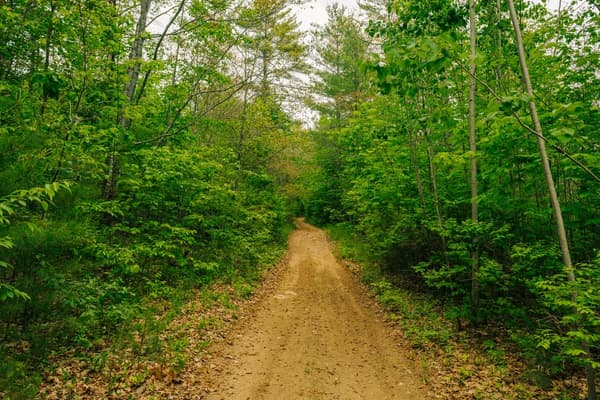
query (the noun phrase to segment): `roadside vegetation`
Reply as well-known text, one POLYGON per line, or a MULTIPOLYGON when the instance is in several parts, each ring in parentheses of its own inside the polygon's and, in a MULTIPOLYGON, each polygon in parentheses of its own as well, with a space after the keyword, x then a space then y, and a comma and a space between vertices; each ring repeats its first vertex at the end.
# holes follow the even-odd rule
POLYGON ((284 164, 294 139, 285 140, 300 127, 282 109, 280 100, 284 93, 276 84, 303 67, 304 46, 298 40, 297 28, 284 1, 157 1, 53 0, 49 1, 0 1, 0 259, 0 397, 7 399, 33 399, 42 383, 46 394, 61 397, 92 395, 80 386, 95 380, 86 374, 104 374, 105 391, 96 395, 122 398, 141 386, 152 371, 147 362, 156 362, 174 379, 186 365, 187 331, 177 329, 181 314, 194 305, 234 307, 234 298, 250 294, 267 267, 279 262, 292 224, 286 184, 294 172, 284 164), (65 390, 54 394, 50 384, 65 390))
POLYGON ((251 294, 266 270, 281 258, 294 215, 305 215, 309 222, 329 227, 343 254, 364 264, 365 279, 416 348, 430 355, 422 366, 431 369, 430 384, 441 389, 446 379, 457 381, 445 398, 596 398, 596 374, 600 368, 600 75, 600 7, 596 0, 560 2, 560 10, 538 1, 405 1, 363 0, 356 14, 338 4, 328 9, 329 21, 305 39, 291 10, 299 1, 274 0, 0 0, 0 338, 0 397, 11 399, 80 395, 121 398, 126 394, 151 392, 150 381, 176 382, 195 357, 187 351, 202 351, 223 320, 234 319, 237 302, 251 294), (304 115, 308 106, 319 116, 313 125, 304 115), (85 387, 100 376, 103 385, 85 387))
POLYGON ((484 326, 473 327, 466 316, 460 315, 456 305, 439 298, 436 292, 425 287, 416 275, 391 273, 369 255, 364 240, 351 234, 351 230, 344 226, 333 225, 328 228, 329 235, 337 244, 337 253, 343 263, 358 274, 364 284, 385 310, 387 320, 401 332, 405 342, 412 350, 413 361, 434 398, 445 399, 580 399, 586 391, 585 378, 569 376, 569 372, 550 374, 536 364, 535 357, 540 356, 534 352, 527 354, 519 345, 521 338, 529 335, 525 329, 504 324, 500 321, 491 321, 484 326))
MULTIPOLYGON (((502 398, 595 398, 599 355, 600 214, 599 102, 598 47, 600 15, 596 2, 575 1, 558 9, 532 2, 492 1, 461 2, 441 0, 422 2, 393 2, 386 8, 378 1, 363 1, 363 12, 358 16, 339 6, 330 9, 329 22, 319 33, 316 49, 319 65, 315 102, 322 115, 314 134, 314 163, 304 176, 306 216, 310 222, 331 227, 334 239, 342 238, 343 247, 367 256, 366 279, 417 348, 433 344, 453 357, 455 342, 467 337, 462 349, 477 349, 508 372, 500 381, 503 388, 525 385, 523 390, 504 395, 500 387, 495 393, 502 398)), ((461 370, 474 362, 458 357, 452 375, 456 381, 488 382, 472 368, 460 379, 461 370)), ((465 388, 463 396, 489 399, 487 389, 465 388)))

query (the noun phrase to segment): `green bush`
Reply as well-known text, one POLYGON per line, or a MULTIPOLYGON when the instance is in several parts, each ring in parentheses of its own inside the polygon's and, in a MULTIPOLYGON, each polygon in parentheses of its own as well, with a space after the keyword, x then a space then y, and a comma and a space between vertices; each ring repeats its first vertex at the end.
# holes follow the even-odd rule
POLYGON ((565 271, 545 279, 537 281, 535 288, 537 294, 546 308, 547 318, 547 327, 539 330, 536 336, 536 347, 552 354, 553 368, 558 369, 566 362, 583 367, 590 367, 600 371, 600 362, 598 358, 600 351, 600 295, 598 291, 600 284, 600 253, 593 264, 580 264, 576 266, 577 278, 575 282, 568 281, 565 271))

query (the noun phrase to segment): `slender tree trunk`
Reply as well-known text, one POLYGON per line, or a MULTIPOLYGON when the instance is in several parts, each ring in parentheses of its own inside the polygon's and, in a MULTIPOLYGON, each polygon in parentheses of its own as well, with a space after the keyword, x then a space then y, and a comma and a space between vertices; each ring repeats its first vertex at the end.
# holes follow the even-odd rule
MULTIPOLYGON (((177 76, 179 64, 179 59, 180 47, 179 42, 176 47, 174 58, 173 72, 171 78, 171 86, 175 86, 177 82, 177 76)), ((165 121, 168 125, 171 119, 171 115, 173 106, 172 101, 169 101, 167 108, 165 121)), ((197 99, 194 102, 194 114, 198 113, 197 112, 197 106, 198 102, 197 99)), ((137 102, 141 99, 138 97, 137 102)))
POLYGON ((113 138, 110 148, 110 152, 107 156, 106 164, 107 170, 107 175, 104 180, 102 190, 104 200, 111 200, 115 197, 116 193, 116 186, 119 166, 116 154, 116 138, 113 138))
POLYGON ((564 264, 567 269, 568 278, 571 282, 575 280, 570 253, 565 231, 564 223, 551 169, 546 149, 541 125, 534 100, 534 94, 527 64, 526 57, 521 34, 519 22, 515 9, 513 0, 507 0, 515 33, 521 67, 526 90, 530 99, 529 106, 532 120, 538 139, 538 145, 543 166, 551 203, 557 226, 557 230, 564 264))
MULTIPOLYGON (((496 38, 497 58, 498 64, 496 67, 496 80, 498 93, 501 93, 502 89, 502 79, 503 75, 502 68, 502 60, 503 56, 502 47, 502 30, 498 28, 496 31, 496 38)), ((496 0, 496 19, 495 23, 499 28, 502 16, 501 4, 501 0, 496 0)))
POLYGON ((440 206, 438 190, 437 183, 437 179, 435 167, 433 163, 433 151, 429 142, 427 130, 425 132, 426 153, 427 153, 430 176, 432 188, 432 192, 434 200, 434 208, 436 215, 436 219, 440 230, 440 234, 442 249, 444 256, 444 260, 447 266, 450 264, 447 249, 447 244, 445 238, 442 233, 443 228, 443 224, 440 206))
POLYGON ((261 97, 265 102, 267 97, 268 97, 270 93, 269 76, 269 71, 270 55, 267 50, 262 50, 260 53, 262 67, 261 76, 261 97))
POLYGON ((242 174, 243 168, 243 164, 244 160, 243 153, 246 136, 247 122, 248 96, 249 87, 246 87, 244 91, 243 100, 242 112, 241 117, 239 134, 237 146, 237 151, 238 173, 235 180, 234 184, 234 188, 237 189, 242 174))
MULTIPOLYGON (((163 42, 171 27, 179 16, 183 10, 186 2, 186 0, 182 0, 180 3, 178 8, 175 13, 169 21, 165 27, 156 45, 153 53, 152 60, 157 60, 158 58, 159 52, 163 42)), ((139 104, 144 92, 151 74, 153 71, 149 68, 145 74, 139 89, 137 92, 135 104, 139 104)), ((179 44, 178 42, 176 56, 177 58, 179 51, 179 44)))
MULTIPOLYGON (((137 22, 134 43, 131 49, 129 57, 129 61, 134 62, 133 65, 128 68, 128 80, 124 92, 129 104, 132 104, 136 88, 139 78, 141 65, 141 61, 143 56, 143 45, 145 40, 144 35, 149 11, 152 0, 142 0, 140 6, 140 14, 137 22)), ((122 122, 127 124, 126 118, 123 117, 122 122)))
MULTIPOLYGON (((478 224, 478 192, 476 146, 476 109, 475 105, 476 91, 476 82, 475 78, 476 70, 476 27, 475 0, 469 0, 470 20, 470 67, 469 90, 469 126, 470 161, 471 171, 470 175, 471 195, 471 218, 474 224, 478 224)), ((473 319, 478 322, 479 309, 480 287, 478 277, 480 263, 479 244, 479 240, 476 235, 473 239, 471 254, 471 262, 472 266, 471 275, 471 298, 473 319)))
MULTIPOLYGON (((125 86, 124 93, 126 98, 127 106, 133 104, 134 96, 139 77, 143 52, 144 36, 148 15, 152 0, 141 0, 140 7, 140 14, 137 22, 134 41, 129 56, 129 61, 134 63, 128 69, 128 79, 125 86)), ((116 188, 118 179, 120 172, 120 162, 117 148, 118 142, 118 138, 113 138, 110 153, 108 154, 106 163, 108 172, 103 184, 103 197, 106 199, 113 199, 116 193, 116 188)), ((121 110, 117 118, 117 123, 121 129, 128 129, 131 123, 130 119, 125 116, 124 110, 121 110)))
MULTIPOLYGON (((46 40, 44 52, 44 73, 48 73, 50 65, 50 56, 52 45, 52 37, 54 33, 54 15, 56 10, 56 6, 52 0, 50 3, 50 13, 48 27, 46 34, 46 40)), ((40 114, 42 117, 45 113, 48 99, 48 95, 45 90, 42 96, 42 102, 40 110, 40 114)))
MULTIPOLYGON (((532 120, 537 136, 538 145, 543 166, 551 204, 556 223, 558 236, 562 254, 563 262, 565 266, 569 282, 575 282, 575 276, 562 214, 545 145, 545 140, 543 134, 541 125, 534 100, 534 95, 533 88, 530 77, 521 33, 519 21, 515 8, 513 0, 507 0, 515 36, 519 58, 526 90, 529 97, 529 106, 532 120)), ((595 377, 595 372, 592 366, 588 363, 586 367, 588 386, 588 400, 596 400, 595 377)), ((583 344, 589 356, 589 349, 587 343, 583 344)), ((575 299, 578 297, 575 291, 571 296, 575 299)))
POLYGON ((418 159, 417 155, 418 153, 417 149, 418 145, 418 139, 415 133, 409 131, 409 141, 411 162, 415 173, 415 177, 419 199, 419 203, 421 207, 424 207, 425 202, 424 197, 424 192, 419 165, 418 164, 418 159))

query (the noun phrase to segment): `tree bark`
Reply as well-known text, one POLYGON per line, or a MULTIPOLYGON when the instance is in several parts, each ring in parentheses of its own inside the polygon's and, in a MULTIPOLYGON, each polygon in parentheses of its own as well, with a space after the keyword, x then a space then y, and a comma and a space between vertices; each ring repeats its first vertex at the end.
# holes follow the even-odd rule
POLYGON ((513 0, 507 0, 508 2, 517 44, 517 48, 526 91, 529 97, 529 107, 532 120, 537 138, 538 146, 543 166, 544 172, 554 216, 556 221, 558 235, 564 264, 566 268, 569 281, 575 281, 571 257, 566 235, 563 218, 547 153, 542 129, 534 99, 534 94, 527 64, 526 57, 521 34, 519 22, 515 9, 513 0))
POLYGON ((418 163, 417 151, 418 145, 418 139, 413 131, 409 131, 409 142, 411 162, 415 173, 415 177, 419 199, 419 203, 422 208, 424 208, 425 202, 423 185, 421 177, 420 169, 418 163))
MULTIPOLYGON (((502 59, 503 54, 502 45, 502 29, 498 28, 496 34, 496 38, 497 58, 498 64, 496 67, 496 87, 499 94, 503 89, 502 83, 503 74, 502 69, 502 59)), ((501 0, 496 0, 496 19, 495 24, 499 27, 502 17, 501 0)))
MULTIPOLYGON (((476 27, 475 0, 469 0, 470 26, 470 66, 469 89, 469 125, 470 163, 471 169, 470 174, 471 196, 471 218, 475 226, 478 222, 478 191, 477 170, 476 147, 476 109, 475 105, 476 89, 476 27)), ((472 315, 475 321, 478 321, 480 290, 478 276, 480 265, 480 257, 478 245, 478 238, 475 234, 473 238, 471 254, 471 297, 472 315)))
POLYGON ((248 96, 249 87, 247 85, 244 90, 243 101, 238 141, 236 148, 238 166, 237 164, 238 171, 234 183, 234 188, 237 190, 240 181, 242 177, 243 170, 244 156, 244 147, 245 143, 246 135, 248 112, 248 105, 249 101, 248 96))
MULTIPOLYGON (((144 34, 148 15, 152 0, 141 0, 140 7, 140 14, 137 22, 134 41, 129 56, 129 61, 134 63, 129 67, 127 72, 128 78, 124 89, 127 105, 132 105, 139 76, 143 54, 144 34)), ((118 138, 113 138, 110 151, 107 157, 106 163, 107 169, 107 175, 103 182, 102 194, 104 198, 109 200, 115 198, 117 182, 120 172, 120 164, 119 155, 117 150, 118 138)), ((117 118, 117 125, 124 130, 128 129, 131 123, 130 119, 125 116, 124 110, 121 110, 117 118)))
POLYGON ((445 262, 448 267, 450 265, 448 253, 446 240, 442 232, 443 228, 443 224, 440 205, 439 198, 437 183, 437 179, 435 167, 433 163, 433 159, 434 155, 428 137, 427 128, 425 131, 425 137, 426 151, 428 159, 428 163, 432 188, 432 192, 434 200, 434 208, 436 215, 442 247, 445 262))
MULTIPOLYGON (((140 6, 140 14, 137 22, 134 43, 131 49, 129 57, 130 62, 134 61, 134 64, 128 68, 128 80, 125 89, 125 95, 129 104, 133 103, 134 94, 138 82, 143 54, 144 35, 146 26, 147 18, 152 0, 142 0, 140 6)), ((123 122, 126 121, 124 117, 123 122)))

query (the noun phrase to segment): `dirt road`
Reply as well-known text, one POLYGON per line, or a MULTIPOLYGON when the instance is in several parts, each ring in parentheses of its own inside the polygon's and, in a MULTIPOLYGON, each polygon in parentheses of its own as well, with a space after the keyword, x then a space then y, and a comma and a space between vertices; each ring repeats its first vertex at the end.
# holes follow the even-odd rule
POLYGON ((215 351, 216 389, 207 399, 247 400, 272 399, 375 399, 426 399, 426 391, 416 372, 416 368, 408 362, 401 349, 393 339, 393 333, 376 312, 364 291, 347 270, 337 262, 323 232, 299 220, 297 230, 291 235, 289 245, 289 264, 282 272, 272 291, 260 301, 253 317, 232 334, 231 341, 215 351))

